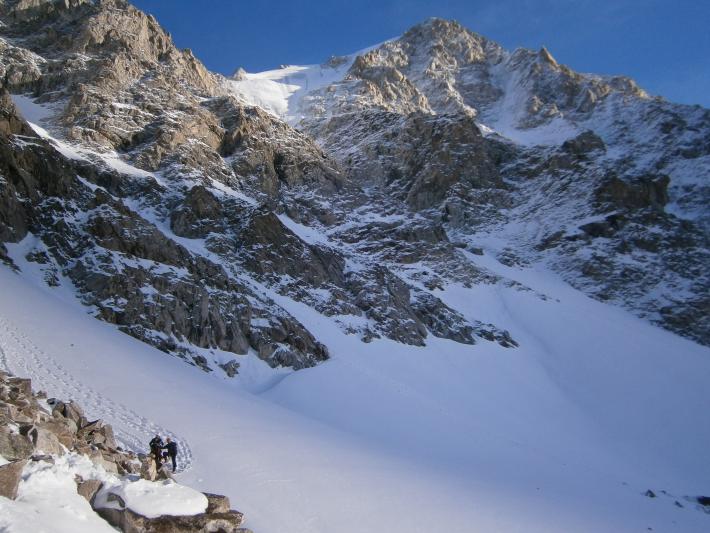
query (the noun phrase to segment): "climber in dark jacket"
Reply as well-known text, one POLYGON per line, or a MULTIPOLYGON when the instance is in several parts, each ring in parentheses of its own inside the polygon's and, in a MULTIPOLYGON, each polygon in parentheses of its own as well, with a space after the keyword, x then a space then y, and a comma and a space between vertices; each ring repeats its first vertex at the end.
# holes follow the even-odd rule
POLYGON ((162 449, 164 446, 162 439, 159 435, 156 435, 150 442, 149 444, 152 455, 153 454, 157 469, 159 470, 161 466, 162 458, 162 449))
POLYGON ((172 471, 175 472, 176 468, 177 444, 177 443, 173 441, 169 436, 167 439, 167 443, 162 447, 167 450, 167 454, 170 458, 172 463, 172 471))

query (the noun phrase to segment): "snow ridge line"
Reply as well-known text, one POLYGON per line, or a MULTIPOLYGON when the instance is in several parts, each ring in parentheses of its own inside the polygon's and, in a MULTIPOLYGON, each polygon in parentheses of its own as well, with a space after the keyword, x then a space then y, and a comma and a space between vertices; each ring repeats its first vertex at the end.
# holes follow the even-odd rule
POLYGON ((77 380, 49 354, 37 346, 16 328, 4 317, 0 315, 0 366, 11 373, 31 378, 35 387, 48 390, 57 391, 57 396, 76 401, 93 417, 101 418, 112 425, 118 441, 124 448, 139 453, 146 453, 147 444, 151 437, 156 434, 169 437, 179 443, 177 460, 178 472, 185 472, 191 468, 193 459, 192 452, 186 440, 140 415, 124 405, 104 396, 77 380))

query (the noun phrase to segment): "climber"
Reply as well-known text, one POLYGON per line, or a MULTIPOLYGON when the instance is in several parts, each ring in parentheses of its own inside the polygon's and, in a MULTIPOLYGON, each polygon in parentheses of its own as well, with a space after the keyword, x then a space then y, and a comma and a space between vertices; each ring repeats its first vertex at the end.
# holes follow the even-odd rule
POLYGON ((177 444, 177 443, 173 441, 169 436, 166 443, 163 447, 167 450, 167 456, 171 459, 172 465, 172 471, 175 472, 176 468, 177 444))
POLYGON ((162 439, 157 433, 154 438, 149 442, 150 449, 155 461, 156 465, 156 469, 160 470, 162 461, 162 449, 164 446, 162 439))

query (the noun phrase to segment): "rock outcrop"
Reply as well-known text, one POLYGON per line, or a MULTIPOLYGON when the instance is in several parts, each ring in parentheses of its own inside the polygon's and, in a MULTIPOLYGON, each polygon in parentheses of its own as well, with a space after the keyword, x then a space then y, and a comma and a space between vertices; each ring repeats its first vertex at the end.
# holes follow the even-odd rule
POLYGON ((214 510, 192 516, 162 516, 154 518, 147 518, 127 508, 120 509, 100 508, 96 512, 114 527, 125 533, 210 533, 214 532, 235 533, 252 533, 249 529, 240 527, 244 516, 237 511, 229 510, 223 512, 214 510))
POLYGON ((28 460, 16 460, 0 466, 0 496, 14 500, 17 495, 17 491, 21 478, 22 471, 28 460))
POLYGON ((452 21, 431 19, 354 59, 344 77, 299 97, 299 126, 316 138, 348 172, 350 178, 388 197, 404 201, 408 210, 443 221, 445 230, 463 245, 476 248, 478 239, 506 243, 493 252, 503 264, 545 264, 559 272, 568 282, 596 298, 623 306, 651 321, 704 344, 709 344, 707 315, 710 280, 701 267, 708 259, 708 199, 707 140, 710 133, 710 111, 699 107, 676 105, 648 95, 629 78, 580 74, 557 62, 547 49, 508 51, 452 21))
MULTIPOLYGON (((11 499, 16 499, 24 468, 30 462, 46 462, 52 464, 56 458, 66 453, 81 454, 108 473, 133 479, 138 476, 149 481, 161 479, 157 472, 154 458, 122 449, 117 443, 111 426, 99 420, 89 421, 77 402, 47 399, 45 393, 33 393, 30 379, 19 378, 0 371, 0 456, 11 462, 0 466, 0 496, 11 499)), ((76 476, 76 492, 87 500, 98 514, 119 530, 127 533, 206 532, 250 533, 250 530, 240 527, 243 521, 243 514, 231 509, 229 498, 215 494, 204 494, 208 503, 204 513, 185 516, 165 515, 149 519, 128 508, 119 495, 108 493, 108 500, 117 502, 118 508, 107 508, 97 502, 97 496, 104 488, 104 482, 99 479, 86 479, 76 476)), ((172 477, 169 473, 164 479, 172 477)))

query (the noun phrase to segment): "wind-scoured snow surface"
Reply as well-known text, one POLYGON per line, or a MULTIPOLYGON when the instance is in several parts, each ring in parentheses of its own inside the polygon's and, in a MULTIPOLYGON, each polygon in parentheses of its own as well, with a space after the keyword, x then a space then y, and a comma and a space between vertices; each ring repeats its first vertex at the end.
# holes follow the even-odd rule
POLYGON ((249 104, 258 106, 291 124, 297 124, 304 116, 301 112, 301 102, 304 96, 343 79, 357 56, 379 47, 383 42, 346 56, 333 57, 330 62, 324 64, 302 65, 285 65, 280 68, 256 73, 248 73, 244 72, 241 79, 231 79, 227 81, 232 92, 249 104))
POLYGON ((247 525, 259 533, 430 532, 512 531, 545 532, 707 531, 710 519, 690 498, 709 492, 710 466, 706 458, 710 434, 705 414, 710 403, 710 350, 648 324, 619 309, 590 300, 545 271, 505 267, 487 255, 470 257, 481 266, 535 289, 526 292, 501 284, 464 288, 450 285, 441 297, 462 314, 506 326, 522 347, 510 350, 489 342, 470 346, 431 337, 422 349, 380 339, 367 344, 342 332, 334 320, 276 293, 272 296, 329 346, 332 359, 314 368, 291 373, 239 375, 235 380, 200 372, 90 317, 80 305, 66 306, 69 287, 47 288, 27 271, 20 275, 0 266, 0 363, 16 374, 34 378, 34 387, 85 403, 88 411, 114 425, 122 442, 138 447, 156 431, 169 431, 191 455, 179 480, 198 489, 227 494, 247 518, 247 525), (660 496, 652 499, 643 495, 649 488, 660 496))
POLYGON ((241 97, 249 104, 257 105, 290 123, 297 123, 303 116, 299 115, 300 100, 307 93, 340 80, 344 76, 357 54, 346 57, 341 65, 336 66, 320 65, 290 66, 258 73, 246 73, 243 80, 228 80, 230 85, 235 94, 241 97))

